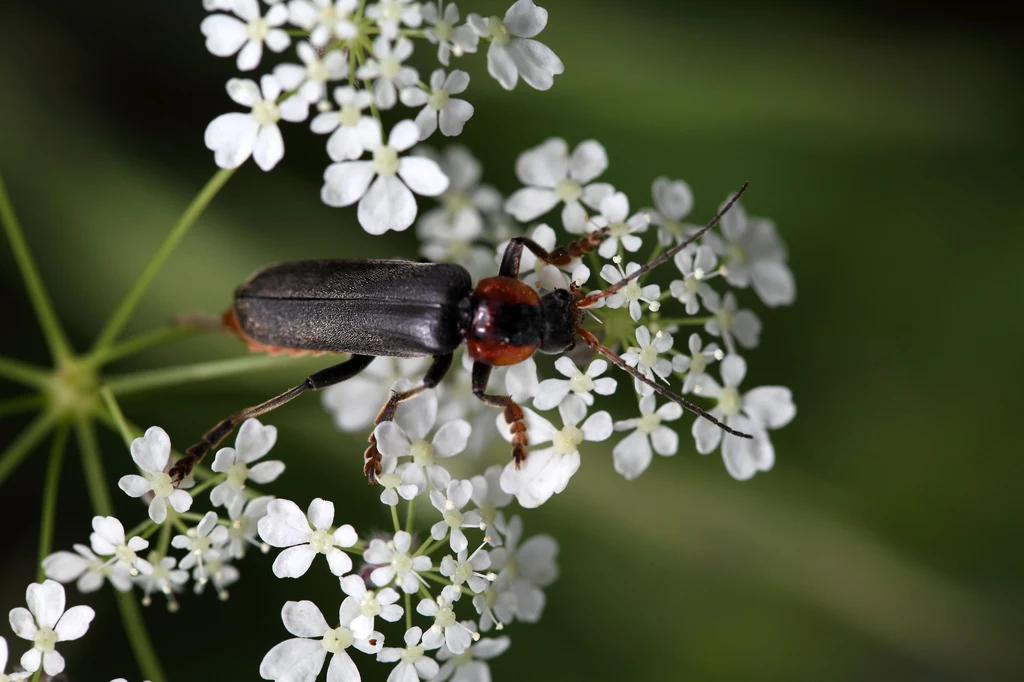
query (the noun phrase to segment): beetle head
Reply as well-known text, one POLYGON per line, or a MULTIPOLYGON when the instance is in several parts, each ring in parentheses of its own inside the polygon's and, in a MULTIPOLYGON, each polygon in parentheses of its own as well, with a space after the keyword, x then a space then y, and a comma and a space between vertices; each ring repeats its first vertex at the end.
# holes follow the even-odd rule
POLYGON ((571 350, 575 345, 576 331, 579 321, 579 313, 576 294, 566 289, 556 289, 541 298, 541 342, 539 350, 547 354, 556 354, 571 350))

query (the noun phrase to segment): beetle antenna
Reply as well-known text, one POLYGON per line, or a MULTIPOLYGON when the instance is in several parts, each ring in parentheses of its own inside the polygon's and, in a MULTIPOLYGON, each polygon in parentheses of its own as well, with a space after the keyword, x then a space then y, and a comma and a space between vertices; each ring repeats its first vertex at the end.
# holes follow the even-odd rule
MULTIPOLYGON (((696 233, 679 244, 667 250, 659 256, 604 290, 589 294, 579 302, 579 308, 586 308, 621 289, 627 284, 668 261, 689 245, 699 239, 707 232, 719 223, 723 217, 739 199, 748 187, 750 181, 746 181, 742 186, 716 215, 703 227, 696 233)), ((683 406, 694 411, 700 411, 695 406, 687 407, 688 403, 683 406)))
POLYGON ((667 399, 678 404, 689 411, 713 423, 726 432, 736 436, 752 440, 752 435, 733 429, 703 409, 648 378, 636 368, 629 365, 619 356, 606 347, 602 345, 592 333, 582 328, 577 328, 577 332, 589 346, 606 357, 614 364, 638 380, 653 388, 655 392, 667 399))

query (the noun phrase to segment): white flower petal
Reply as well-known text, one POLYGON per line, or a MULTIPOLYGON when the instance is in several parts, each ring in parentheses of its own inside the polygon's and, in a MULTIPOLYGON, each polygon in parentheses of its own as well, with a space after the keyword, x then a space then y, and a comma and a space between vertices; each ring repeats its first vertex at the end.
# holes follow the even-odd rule
POLYGON ((425 196, 438 196, 448 189, 449 181, 447 177, 436 162, 424 157, 408 156, 400 159, 398 174, 408 187, 418 194, 425 196))
POLYGON ((507 10, 503 20, 511 34, 518 37, 531 38, 539 34, 545 27, 548 19, 548 15, 546 10, 537 6, 530 0, 519 0, 507 10))
POLYGON ((322 669, 327 653, 319 640, 303 639, 290 639, 274 646, 265 656, 261 662, 259 671, 262 678, 279 682, 308 682, 315 679, 322 669))
POLYGON ((516 191, 506 200, 504 208, 510 214, 521 222, 528 222, 548 212, 559 203, 559 199, 553 190, 527 187, 516 191))
POLYGON ((273 573, 279 578, 298 578, 306 573, 317 553, 308 545, 297 545, 286 549, 279 554, 273 564, 273 573))
POLYGON ((170 439, 162 428, 154 426, 146 430, 143 437, 134 439, 130 448, 132 457, 138 467, 144 471, 152 473, 163 471, 166 466, 170 452, 170 439))
POLYGON ((65 588, 59 583, 52 580, 46 580, 41 583, 31 583, 26 590, 26 603, 40 628, 53 628, 65 610, 65 588))
POLYGON ((360 200, 365 195, 370 184, 374 177, 373 163, 369 161, 352 161, 332 164, 325 170, 324 177, 325 183, 321 191, 321 197, 324 203, 330 206, 339 207, 348 206, 360 200))
POLYGON ((564 66, 562 62, 552 50, 545 45, 537 41, 529 39, 513 39, 508 48, 509 55, 517 71, 524 81, 532 87, 538 90, 547 90, 552 87, 554 76, 564 72, 564 66))
POLYGON ((379 235, 389 230, 402 231, 408 228, 414 221, 417 211, 416 201, 412 193, 401 180, 393 176, 383 176, 377 178, 359 202, 357 216, 360 224, 369 234, 379 235))
POLYGON ((277 499, 270 502, 267 509, 267 514, 259 520, 258 527, 259 535, 263 541, 274 547, 287 547, 306 542, 312 533, 306 518, 300 508, 293 501, 282 499, 277 499))
POLYGON ((515 86, 518 79, 518 69, 508 48, 492 42, 487 52, 488 73, 505 89, 511 91, 515 86))
POLYGON ((118 482, 118 487, 131 497, 136 498, 140 497, 151 490, 151 486, 148 480, 138 475, 124 475, 118 482))
POLYGON ((221 115, 214 119, 206 129, 204 137, 205 145, 215 153, 215 163, 222 168, 234 168, 239 166, 250 157, 259 131, 259 126, 251 115, 234 112, 221 115))
POLYGON ((66 641, 75 640, 81 637, 86 633, 91 622, 95 616, 95 612, 90 606, 79 605, 67 610, 60 618, 54 629, 57 635, 59 641, 66 641))

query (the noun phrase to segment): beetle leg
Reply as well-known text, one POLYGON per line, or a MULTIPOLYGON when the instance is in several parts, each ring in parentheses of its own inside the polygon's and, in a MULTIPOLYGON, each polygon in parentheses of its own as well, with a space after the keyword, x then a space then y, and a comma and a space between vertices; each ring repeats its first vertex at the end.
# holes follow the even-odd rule
MULTIPOLYGON (((427 390, 436 387, 448 372, 453 361, 453 354, 435 356, 420 385, 406 391, 392 393, 388 401, 382 408, 374 422, 374 425, 393 420, 399 404, 414 397, 427 390)), ((377 478, 381 473, 381 454, 377 447, 375 432, 371 432, 369 439, 370 444, 364 454, 364 474, 368 477, 368 482, 372 485, 377 483, 377 478)))
POLYGON ((195 465, 201 462, 208 451, 216 447, 240 424, 250 418, 254 418, 271 411, 290 401, 307 390, 318 390, 341 382, 353 377, 367 367, 375 358, 371 356, 352 355, 349 360, 308 376, 304 382, 265 402, 238 412, 223 420, 207 432, 200 442, 187 449, 186 455, 171 467, 169 474, 173 482, 177 484, 192 472, 195 465))
POLYGON ((576 241, 568 244, 564 247, 558 247, 549 252, 529 237, 515 237, 511 239, 505 250, 499 270, 499 275, 518 279, 521 255, 524 247, 530 250, 538 259, 547 264, 562 266, 569 264, 573 258, 577 258, 594 250, 606 237, 609 231, 608 226, 599 229, 576 241))
POLYGON ((512 455, 517 469, 526 457, 527 435, 523 409, 507 395, 495 395, 486 393, 487 384, 492 370, 492 366, 479 362, 473 364, 472 375, 472 389, 475 396, 489 406, 503 408, 503 413, 506 421, 509 425, 512 436, 512 455))

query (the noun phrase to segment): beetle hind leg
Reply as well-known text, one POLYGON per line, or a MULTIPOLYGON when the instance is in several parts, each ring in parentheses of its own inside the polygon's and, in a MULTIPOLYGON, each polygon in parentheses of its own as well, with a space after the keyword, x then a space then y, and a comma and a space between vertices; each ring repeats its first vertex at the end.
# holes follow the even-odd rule
POLYGON ((504 417, 512 435, 512 456, 517 469, 527 456, 526 449, 528 438, 523 409, 510 396, 502 395, 487 394, 485 390, 493 367, 483 363, 477 362, 473 364, 472 377, 472 388, 475 396, 489 406, 502 408, 504 417))
MULTIPOLYGON (((399 404, 412 398, 438 385, 450 369, 453 359, 453 354, 434 356, 433 361, 423 378, 421 384, 409 390, 400 392, 393 392, 376 417, 374 425, 393 420, 399 404)), ((364 472, 370 485, 374 485, 382 471, 381 460, 382 456, 377 446, 375 432, 371 432, 368 440, 370 444, 364 454, 364 472)))

